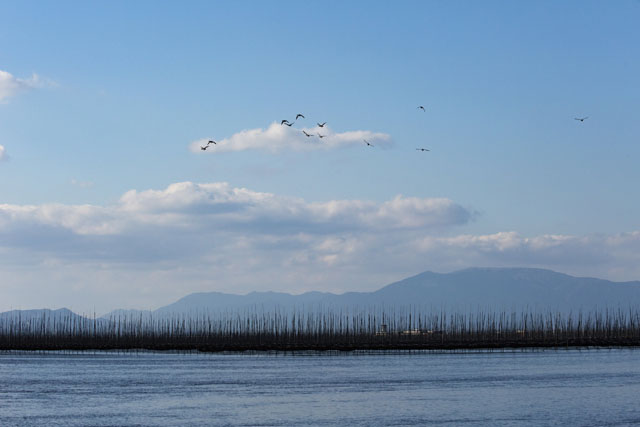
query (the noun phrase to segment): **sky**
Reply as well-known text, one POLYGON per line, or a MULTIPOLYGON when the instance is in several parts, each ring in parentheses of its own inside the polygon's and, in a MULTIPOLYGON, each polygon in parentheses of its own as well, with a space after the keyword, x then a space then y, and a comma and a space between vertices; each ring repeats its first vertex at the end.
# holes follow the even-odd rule
POLYGON ((48 307, 102 313, 117 308, 156 309, 192 292, 313 291, 370 291, 425 270, 444 272, 475 266, 548 268, 565 273, 621 281, 640 280, 640 119, 640 0, 552 2, 467 1, 343 2, 124 2, 0 2, 0 310, 48 307), (295 123, 290 127, 279 124, 283 118, 295 123), (201 150, 210 138, 218 143, 201 150))

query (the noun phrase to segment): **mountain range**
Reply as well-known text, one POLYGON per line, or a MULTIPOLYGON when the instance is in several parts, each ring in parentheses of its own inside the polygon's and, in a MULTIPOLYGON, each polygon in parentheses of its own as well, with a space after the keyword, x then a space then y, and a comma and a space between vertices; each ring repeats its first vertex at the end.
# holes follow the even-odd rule
MULTIPOLYGON (((198 313, 234 313, 252 310, 290 310, 294 308, 308 310, 380 307, 400 307, 467 312, 479 309, 506 311, 517 310, 575 312, 595 309, 640 307, 640 281, 616 282, 593 278, 575 277, 545 269, 523 268, 470 268, 444 274, 427 271, 383 287, 375 292, 349 292, 341 294, 309 292, 298 295, 274 292, 254 292, 244 295, 209 292, 190 294, 173 303, 153 311, 115 310, 102 317, 111 318, 122 316, 147 316, 184 315, 198 313)), ((16 314, 16 310, 0 314, 0 321, 10 313, 16 314)), ((37 315, 38 310, 21 311, 33 316, 37 315)))
POLYGON ((277 306, 282 308, 301 307, 333 307, 408 306, 469 310, 478 308, 504 310, 528 308, 532 309, 564 311, 635 305, 640 306, 640 281, 626 282, 614 282, 600 279, 575 277, 545 269, 521 268, 470 268, 444 274, 428 271, 388 285, 374 292, 349 292, 341 294, 310 292, 298 295, 272 292, 253 292, 246 295, 237 295, 214 292, 190 294, 172 304, 159 308, 156 313, 182 313, 196 311, 240 310, 255 307, 273 308, 277 306))

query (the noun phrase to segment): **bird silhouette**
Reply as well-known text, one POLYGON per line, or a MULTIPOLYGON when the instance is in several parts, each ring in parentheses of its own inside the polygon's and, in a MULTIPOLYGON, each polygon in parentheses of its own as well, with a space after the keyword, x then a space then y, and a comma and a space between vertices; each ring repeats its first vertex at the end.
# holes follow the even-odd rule
POLYGON ((426 112, 426 110, 424 106, 419 106, 416 108, 421 109, 425 112, 426 112))
POLYGON ((318 127, 322 127, 320 128, 324 127, 324 125, 328 122, 325 122, 321 124, 319 123, 317 123, 318 127))
POLYGON ((209 145, 208 144, 204 146, 200 146, 201 150, 205 151, 205 149, 206 151, 208 147, 209 149, 209 145))
POLYGON ((326 135, 317 134, 320 139, 324 138, 325 136, 326 135))
POLYGON ((207 144, 207 146, 210 144, 218 145, 217 144, 215 141, 211 140, 209 140, 207 144))
POLYGON ((588 118, 588 115, 587 117, 579 118, 575 118, 573 119, 581 122, 583 122, 588 118))
POLYGON ((426 151, 430 151, 429 149, 423 148, 416 148, 416 150, 425 152, 426 151))
POLYGON ((373 147, 373 145, 366 140, 362 140, 367 144, 365 145, 373 147))
POLYGON ((306 133, 303 129, 302 133, 306 136, 309 137, 314 136, 311 134, 306 133))
POLYGON ((281 125, 286 124, 290 123, 289 122, 289 121, 285 119, 281 121, 281 125))
POLYGON ((289 122, 283 122, 285 123, 281 123, 281 125, 283 124, 288 126, 290 127, 294 124, 289 122))
POLYGON ((301 117, 301 118, 305 118, 306 117, 302 114, 297 114, 295 119, 297 122, 297 119, 301 117))

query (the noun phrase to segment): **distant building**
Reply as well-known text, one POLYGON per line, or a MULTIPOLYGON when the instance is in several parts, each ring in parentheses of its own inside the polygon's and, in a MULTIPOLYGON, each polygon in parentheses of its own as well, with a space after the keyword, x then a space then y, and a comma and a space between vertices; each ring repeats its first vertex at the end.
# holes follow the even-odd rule
MULTIPOLYGON (((443 334, 443 331, 439 330, 433 330, 419 329, 415 329, 405 330, 393 333, 403 336, 413 336, 432 335, 436 335, 438 336, 443 334)), ((386 324, 381 324, 379 330, 374 334, 377 336, 386 336, 391 334, 386 324)))
POLYGON ((388 335, 388 325, 384 324, 380 324, 380 329, 376 332, 376 336, 384 336, 388 335))
POLYGON ((419 329, 413 329, 409 330, 406 330, 401 332, 401 335, 412 335, 410 336, 422 335, 423 333, 423 331, 419 329))

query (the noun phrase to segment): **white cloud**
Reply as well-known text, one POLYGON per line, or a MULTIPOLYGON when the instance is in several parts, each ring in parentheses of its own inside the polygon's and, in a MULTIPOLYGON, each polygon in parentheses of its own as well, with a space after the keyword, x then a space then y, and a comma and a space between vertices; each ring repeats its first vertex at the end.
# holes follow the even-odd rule
POLYGON ((9 98, 16 95, 21 92, 29 89, 45 87, 46 86, 53 86, 56 84, 46 79, 40 78, 35 72, 30 78, 19 78, 15 77, 10 73, 6 71, 0 70, 0 103, 5 102, 9 98))
POLYGON ((189 182, 171 184, 165 190, 129 191, 122 196, 117 204, 109 206, 47 204, 43 205, 0 205, 0 233, 10 233, 15 226, 34 226, 62 230, 78 235, 120 235, 141 228, 165 227, 169 229, 192 230, 198 233, 222 230, 242 230, 263 235, 297 233, 327 234, 343 230, 385 230, 442 228, 467 223, 473 214, 449 199, 437 198, 431 199, 409 198, 400 196, 383 203, 355 200, 349 200, 309 203, 302 199, 252 191, 244 188, 235 188, 226 183, 197 184, 189 182))
POLYGON ((9 157, 5 148, 3 145, 0 145, 0 161, 4 161, 8 160, 8 156, 9 157))
POLYGON ((325 150, 347 146, 365 146, 364 139, 377 147, 389 147, 393 142, 389 134, 360 130, 336 133, 327 124, 322 128, 318 127, 306 128, 295 128, 273 122, 267 129, 256 129, 244 130, 224 139, 219 140, 215 139, 217 145, 212 145, 205 151, 201 150, 202 146, 206 145, 209 139, 203 139, 192 142, 188 148, 193 152, 206 153, 208 154, 233 151, 256 150, 263 150, 271 152, 277 152, 285 150, 307 151, 316 150, 325 150), (304 136, 303 131, 307 132, 311 137, 304 136), (317 134, 323 135, 321 139, 317 134))

